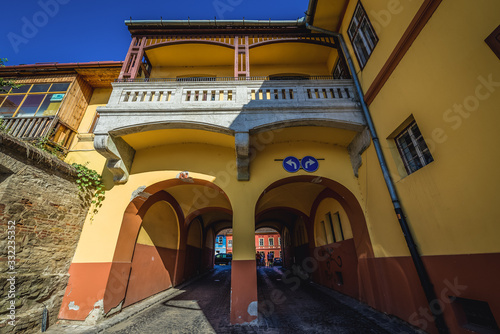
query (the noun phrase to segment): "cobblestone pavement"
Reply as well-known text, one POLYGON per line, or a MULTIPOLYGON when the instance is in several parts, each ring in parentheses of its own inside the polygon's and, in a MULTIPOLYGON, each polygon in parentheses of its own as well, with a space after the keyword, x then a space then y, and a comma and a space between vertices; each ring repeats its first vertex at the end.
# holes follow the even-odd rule
POLYGON ((127 316, 125 310, 119 316, 125 320, 115 324, 102 324, 97 328, 70 326, 59 326, 59 330, 55 329, 51 333, 113 333, 120 334, 143 333, 288 333, 298 333, 420 333, 403 322, 380 313, 348 297, 303 281, 299 284, 285 284, 282 279, 282 271, 278 268, 258 268, 258 279, 259 319, 254 325, 231 326, 229 322, 230 300, 230 266, 215 266, 215 271, 179 290, 174 291, 148 308, 127 316))

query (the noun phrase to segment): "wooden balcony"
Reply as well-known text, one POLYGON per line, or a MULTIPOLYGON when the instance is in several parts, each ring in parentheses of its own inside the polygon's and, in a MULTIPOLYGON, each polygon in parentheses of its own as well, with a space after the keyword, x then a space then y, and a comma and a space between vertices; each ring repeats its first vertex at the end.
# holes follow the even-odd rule
POLYGON ((70 144, 76 133, 75 129, 73 129, 66 124, 65 124, 56 116, 44 116, 42 117, 17 117, 3 118, 3 126, 10 135, 26 140, 31 141, 45 137, 54 144, 58 144, 64 148, 68 149, 70 144))

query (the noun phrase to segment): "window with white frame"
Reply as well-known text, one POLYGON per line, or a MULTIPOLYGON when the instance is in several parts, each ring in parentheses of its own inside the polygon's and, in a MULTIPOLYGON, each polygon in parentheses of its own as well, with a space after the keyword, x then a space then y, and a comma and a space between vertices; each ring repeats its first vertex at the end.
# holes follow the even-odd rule
POLYGON ((278 237, 278 245, 281 245, 281 237, 278 237))
POLYGON ((357 58, 361 68, 364 68, 370 56, 378 41, 378 38, 369 20, 363 7, 359 1, 348 29, 348 34, 354 49, 357 58))
POLYGON ((274 238, 269 238, 268 240, 269 246, 274 246, 274 238))
POLYGON ((408 174, 411 174, 434 160, 415 121, 413 121, 406 129, 395 138, 397 146, 408 174))
POLYGON ((222 236, 218 236, 217 239, 217 244, 222 244, 223 242, 223 237, 222 236))
POLYGON ((259 246, 264 246, 264 239, 263 238, 259 238, 259 246))
POLYGON ((228 247, 232 247, 232 239, 228 239, 227 244, 228 242, 228 247))

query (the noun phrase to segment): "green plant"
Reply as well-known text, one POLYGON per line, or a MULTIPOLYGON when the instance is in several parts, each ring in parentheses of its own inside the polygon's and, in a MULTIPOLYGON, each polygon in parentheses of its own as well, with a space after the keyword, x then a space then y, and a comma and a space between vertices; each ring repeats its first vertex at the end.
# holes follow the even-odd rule
POLYGON ((2 118, 0 118, 0 132, 3 132, 8 133, 10 129, 8 129, 6 125, 4 123, 4 119, 2 118))
POLYGON ((95 215, 98 211, 101 206, 103 201, 105 197, 105 188, 100 175, 96 171, 89 168, 84 165, 73 163, 72 166, 77 170, 77 174, 78 178, 76 182, 80 191, 85 194, 90 193, 91 203, 92 208, 91 212, 91 216, 90 220, 93 221, 95 215))
POLYGON ((50 135, 47 135, 40 137, 30 143, 34 146, 41 150, 49 153, 57 157, 62 160, 63 160, 66 154, 65 150, 64 150, 63 146, 50 140, 50 135))
MULTIPOLYGON (((4 87, 7 87, 18 88, 22 86, 21 84, 15 84, 15 82, 11 80, 7 80, 3 78, 0 78, 0 93, 6 93, 11 88, 7 89, 4 87)), ((5 67, 5 62, 9 61, 8 60, 7 58, 0 58, 0 67, 5 67)))

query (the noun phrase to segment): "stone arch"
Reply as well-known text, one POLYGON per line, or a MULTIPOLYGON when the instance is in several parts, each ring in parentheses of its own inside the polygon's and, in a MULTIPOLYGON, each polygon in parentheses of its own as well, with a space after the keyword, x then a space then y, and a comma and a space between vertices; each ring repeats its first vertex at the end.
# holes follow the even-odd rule
MULTIPOLYGON (((327 187, 316 199, 311 211, 308 217, 314 217, 317 206, 322 199, 329 196, 337 200, 343 207, 351 223, 358 253, 366 257, 373 257, 373 250, 363 210, 356 197, 348 188, 336 181, 327 178, 310 175, 300 175, 281 179, 274 182, 262 191, 258 201, 268 192, 273 189, 286 184, 300 182, 314 183, 327 187)), ((311 230, 311 225, 309 220, 309 228, 311 230)))
POLYGON ((178 218, 174 209, 171 204, 163 200, 159 200, 150 206, 144 216, 137 238, 131 264, 131 270, 124 302, 124 307, 171 287, 173 283, 179 245, 179 240, 180 228, 178 218))
POLYGON ((354 297, 363 300, 373 291, 370 281, 368 258, 373 258, 373 250, 364 214, 361 206, 356 197, 348 188, 336 181, 315 175, 299 175, 285 178, 275 181, 262 192, 258 202, 270 191, 281 186, 293 183, 313 183, 324 188, 318 188, 315 197, 311 197, 312 201, 310 212, 306 215, 296 217, 302 220, 306 230, 307 240, 302 240, 303 245, 299 245, 293 239, 297 239, 297 228, 303 223, 295 224, 283 239, 286 244, 288 236, 292 239, 292 246, 290 251, 299 265, 307 259, 314 259, 317 269, 312 273, 314 280, 318 283, 354 297), (352 238, 335 243, 317 246, 314 238, 316 213, 322 201, 329 198, 338 202, 349 222, 352 232, 352 238))
MULTIPOLYGON (((129 204, 125 210, 113 257, 113 261, 104 297, 104 312, 106 313, 120 305, 127 306, 141 299, 148 297, 144 291, 134 294, 130 294, 130 274, 134 261, 134 257, 139 255, 136 241, 140 239, 140 231, 149 210, 154 209, 157 202, 165 202, 170 208, 171 212, 177 219, 177 243, 175 252, 163 251, 162 261, 167 261, 171 287, 177 285, 186 279, 186 275, 196 274, 198 270, 185 265, 186 257, 191 257, 191 253, 187 252, 188 229, 182 208, 175 198, 168 192, 168 188, 187 184, 181 179, 168 179, 148 186, 139 193, 129 204)), ((211 182, 200 179, 192 179, 190 184, 201 185, 221 194, 230 202, 225 192, 219 187, 211 182)), ((160 287, 169 288, 165 282, 161 282, 153 288, 159 289, 160 287)), ((198 268, 201 262, 201 248, 194 257, 200 258, 198 268)), ((203 240, 203 226, 200 224, 201 234, 201 240, 203 240)), ((189 217, 191 224, 197 216, 189 217)))
POLYGON ((193 121, 182 121, 170 120, 167 122, 145 122, 138 124, 132 124, 114 129, 109 132, 115 136, 120 136, 137 133, 148 131, 168 129, 189 129, 202 130, 224 134, 234 136, 234 131, 228 128, 221 125, 207 123, 203 122, 193 121))

